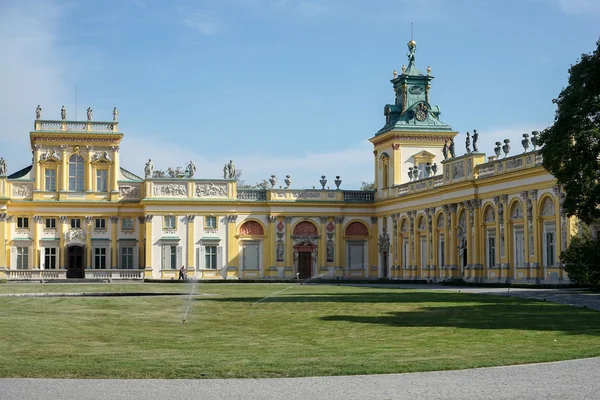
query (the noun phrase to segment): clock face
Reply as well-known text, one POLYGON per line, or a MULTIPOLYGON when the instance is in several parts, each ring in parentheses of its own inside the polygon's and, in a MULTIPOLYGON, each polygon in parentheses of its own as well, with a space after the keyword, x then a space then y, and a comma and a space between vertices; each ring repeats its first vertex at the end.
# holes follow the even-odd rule
POLYGON ((426 104, 422 103, 420 103, 416 108, 415 115, 417 120, 419 121, 423 121, 426 119, 428 110, 428 106, 426 104))

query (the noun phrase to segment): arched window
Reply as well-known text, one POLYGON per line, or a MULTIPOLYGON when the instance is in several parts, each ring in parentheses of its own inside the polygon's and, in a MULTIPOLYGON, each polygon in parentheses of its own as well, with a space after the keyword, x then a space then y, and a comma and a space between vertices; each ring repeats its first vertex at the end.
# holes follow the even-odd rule
POLYGON ((73 154, 69 159, 69 191, 84 191, 84 161, 82 157, 78 154, 73 154))

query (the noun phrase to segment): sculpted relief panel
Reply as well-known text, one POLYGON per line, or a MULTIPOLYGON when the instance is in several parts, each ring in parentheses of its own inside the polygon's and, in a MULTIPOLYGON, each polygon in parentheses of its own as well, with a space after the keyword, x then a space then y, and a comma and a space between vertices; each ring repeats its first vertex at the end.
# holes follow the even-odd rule
POLYGON ((294 229, 293 234, 295 236, 318 236, 318 231, 316 227, 313 223, 307 221, 303 221, 298 224, 294 229))
POLYGON ((153 194, 156 196, 187 196, 187 184, 163 184, 161 185, 155 185, 154 187, 153 194))
POLYGON ((260 236, 264 235, 264 231, 262 227, 258 222, 254 221, 247 221, 240 227, 239 232, 240 235, 254 236, 260 236))
POLYGON ((346 227, 345 235, 348 236, 357 236, 364 237, 369 236, 367 227, 364 224, 360 222, 353 222, 346 227))
POLYGON ((227 197, 227 183, 220 184, 222 183, 216 184, 211 182, 209 183, 196 183, 195 196, 198 197, 227 197))
POLYGON ((120 197, 125 198, 139 198, 140 196, 140 190, 138 186, 128 185, 120 185, 119 188, 119 193, 120 197))
POLYGON ((14 184, 12 188, 12 195, 16 197, 29 197, 32 191, 30 185, 20 184, 14 184))

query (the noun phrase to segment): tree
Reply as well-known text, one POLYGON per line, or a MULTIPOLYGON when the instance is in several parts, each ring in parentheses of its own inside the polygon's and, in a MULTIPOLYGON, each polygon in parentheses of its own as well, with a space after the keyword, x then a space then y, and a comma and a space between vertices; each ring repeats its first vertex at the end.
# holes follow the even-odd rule
POLYGON ((370 183, 366 182, 363 181, 361 185, 360 190, 367 191, 372 191, 376 189, 375 187, 375 183, 374 182, 370 183))
POLYGON ((596 289, 600 289, 600 263, 597 262, 600 258, 600 238, 594 238, 588 233, 584 233, 572 238, 568 249, 562 252, 560 256, 561 261, 564 265, 565 271, 568 273, 569 279, 579 284, 590 286, 596 289))
POLYGON ((540 151, 543 157, 543 166, 556 177, 558 184, 562 185, 565 191, 563 207, 568 216, 574 215, 582 221, 588 224, 600 218, 600 53, 600 40, 598 40, 596 50, 589 54, 582 54, 579 62, 569 68, 569 83, 553 101, 557 106, 554 124, 542 132, 539 143, 544 146, 540 151))
POLYGON ((266 189, 270 188, 270 184, 268 180, 263 180, 254 184, 255 185, 246 184, 246 182, 245 181, 241 179, 242 174, 242 170, 238 169, 235 174, 235 178, 237 182, 237 188, 240 189, 266 189))

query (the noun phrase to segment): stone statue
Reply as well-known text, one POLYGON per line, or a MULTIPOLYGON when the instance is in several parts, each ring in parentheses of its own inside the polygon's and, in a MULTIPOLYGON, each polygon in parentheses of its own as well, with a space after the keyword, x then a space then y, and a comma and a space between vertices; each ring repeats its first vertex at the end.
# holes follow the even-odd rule
POLYGON ((478 134, 475 128, 474 131, 472 138, 473 138, 473 152, 478 152, 478 148, 477 144, 478 140, 478 134))
POLYGON ((444 158, 444 160, 447 160, 448 158, 448 139, 445 139, 444 144, 442 151, 444 158))
POLYGON ((2 157, 0 157, 0 176, 5 176, 7 173, 7 165, 6 160, 2 157))
POLYGON ((471 151, 470 147, 471 145, 470 133, 468 132, 467 132, 465 141, 466 151, 468 153, 472 152, 471 151))
POLYGON ((229 179, 235 179, 235 172, 236 174, 235 166, 232 160, 230 160, 230 161, 227 165, 228 175, 229 179))
POLYGON ((40 105, 38 105, 36 109, 36 120, 42 119, 41 118, 42 109, 40 105))
POLYGON ((228 171, 227 164, 225 164, 223 168, 223 175, 224 179, 228 179, 228 171))
POLYGON ((93 111, 91 107, 88 107, 87 112, 87 119, 88 121, 92 121, 93 115, 93 111))
POLYGON ((450 141, 449 148, 448 148, 450 155, 451 158, 455 158, 455 146, 453 138, 451 138, 450 141))
POLYGON ((66 106, 62 105, 61 112, 61 118, 62 120, 66 120, 67 116, 67 112, 65 107, 66 106))
POLYGON ((113 121, 117 121, 118 120, 119 110, 118 112, 116 105, 113 110, 113 121))
POLYGON ((153 164, 150 158, 147 163, 145 165, 145 170, 144 168, 145 174, 145 178, 150 178, 152 177, 153 169, 153 164))
POLYGON ((277 246, 277 261, 283 261, 284 259, 284 246, 280 244, 278 245, 277 246))
POLYGON ((188 175, 189 178, 193 177, 196 171, 196 167, 192 160, 190 161, 187 167, 188 175))

